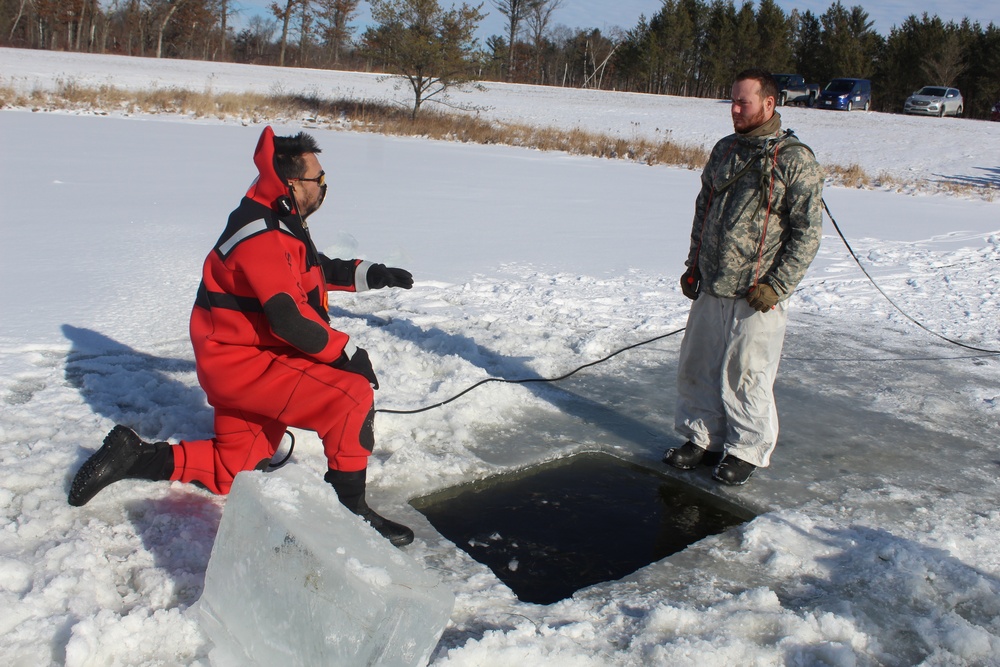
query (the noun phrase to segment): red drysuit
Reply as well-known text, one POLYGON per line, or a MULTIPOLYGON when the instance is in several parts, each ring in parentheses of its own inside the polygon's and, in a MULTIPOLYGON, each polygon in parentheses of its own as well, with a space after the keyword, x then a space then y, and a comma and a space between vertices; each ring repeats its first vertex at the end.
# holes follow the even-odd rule
POLYGON ((270 461, 288 425, 318 432, 331 469, 350 472, 364 469, 373 446, 373 390, 365 376, 332 367, 349 343, 349 336, 330 327, 327 306, 327 290, 367 290, 366 275, 370 262, 329 259, 316 251, 304 222, 296 212, 286 183, 274 172, 273 133, 268 126, 262 134, 253 158, 260 174, 237 209, 230 216, 226 229, 204 262, 203 277, 191 318, 190 330, 199 381, 215 411, 215 436, 212 440, 184 441, 174 447, 174 480, 199 483, 216 493, 227 494, 237 472, 258 468, 270 461))

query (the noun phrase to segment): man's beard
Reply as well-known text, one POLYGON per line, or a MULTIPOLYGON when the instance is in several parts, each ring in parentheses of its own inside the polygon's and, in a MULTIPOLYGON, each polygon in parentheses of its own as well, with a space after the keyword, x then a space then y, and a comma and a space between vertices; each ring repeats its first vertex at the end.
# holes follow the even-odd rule
POLYGON ((741 126, 739 123, 738 119, 734 118, 734 129, 738 132, 746 132, 754 129, 760 126, 766 121, 765 116, 765 109, 762 107, 758 114, 757 114, 747 121, 741 126))
POLYGON ((324 184, 321 188, 321 192, 319 197, 314 203, 307 207, 303 207, 301 213, 303 218, 307 218, 321 207, 325 199, 327 191, 327 186, 324 184))

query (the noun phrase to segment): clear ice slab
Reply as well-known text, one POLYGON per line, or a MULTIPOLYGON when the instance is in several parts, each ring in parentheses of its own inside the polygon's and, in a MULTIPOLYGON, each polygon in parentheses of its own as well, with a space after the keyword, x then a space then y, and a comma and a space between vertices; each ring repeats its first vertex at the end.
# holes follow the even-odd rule
POLYGON ((214 645, 209 657, 213 667, 264 665, 412 666, 426 664, 448 621, 454 604, 454 594, 435 576, 390 543, 340 504, 335 492, 320 476, 297 465, 273 473, 247 472, 238 474, 227 501, 207 570, 204 591, 198 604, 202 626, 214 645))

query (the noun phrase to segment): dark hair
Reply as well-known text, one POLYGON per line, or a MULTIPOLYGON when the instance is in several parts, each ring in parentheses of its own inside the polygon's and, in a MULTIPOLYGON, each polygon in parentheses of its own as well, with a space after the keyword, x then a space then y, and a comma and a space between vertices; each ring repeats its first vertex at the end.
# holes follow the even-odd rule
POLYGON ((759 68, 750 68, 742 71, 735 78, 734 83, 746 80, 754 80, 760 83, 761 89, 760 93, 763 100, 769 97, 775 98, 776 102, 779 94, 779 87, 773 76, 768 72, 759 68))
POLYGON ((306 167, 301 155, 308 153, 319 154, 321 150, 313 137, 305 132, 299 132, 296 136, 274 136, 274 157, 275 169, 279 177, 285 180, 304 177, 306 167))

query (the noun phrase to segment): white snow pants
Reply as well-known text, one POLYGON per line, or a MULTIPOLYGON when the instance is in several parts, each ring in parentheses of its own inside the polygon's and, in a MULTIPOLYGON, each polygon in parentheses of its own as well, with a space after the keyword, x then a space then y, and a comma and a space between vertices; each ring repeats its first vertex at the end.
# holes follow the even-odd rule
POLYGON ((711 451, 722 451, 760 467, 767 467, 778 436, 778 419, 773 392, 787 321, 787 300, 781 302, 771 311, 760 313, 750 306, 745 299, 716 298, 703 292, 692 304, 680 352, 677 382, 678 400, 675 416, 675 430, 696 445, 711 451))

